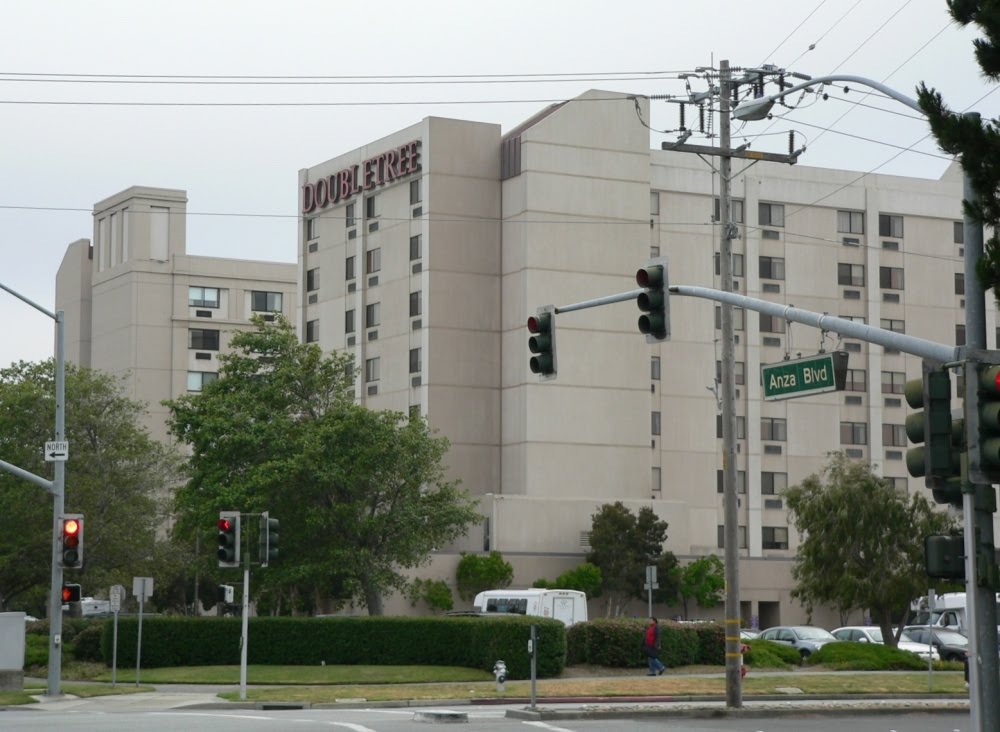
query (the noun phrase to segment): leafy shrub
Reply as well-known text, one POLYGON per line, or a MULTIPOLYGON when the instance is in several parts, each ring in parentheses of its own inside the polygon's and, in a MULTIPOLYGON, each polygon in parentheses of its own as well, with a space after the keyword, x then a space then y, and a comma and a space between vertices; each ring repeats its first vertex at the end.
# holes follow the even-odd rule
POLYGON ((452 610, 454 606, 452 592, 444 580, 416 579, 411 585, 409 591, 409 599, 412 607, 421 601, 425 602, 433 612, 452 610))
MULTIPOLYGON (((557 676, 564 670, 566 655, 566 629, 560 620, 504 615, 492 617, 343 617, 327 618, 259 617, 249 619, 248 663, 254 664, 293 665, 346 664, 421 665, 453 665, 490 670, 499 658, 506 662, 511 680, 530 677, 530 660, 526 651, 531 625, 538 625, 537 676, 543 677, 557 676)), ((241 619, 235 618, 156 617, 143 620, 142 665, 149 668, 166 666, 233 665, 240 663, 241 619)), ((136 618, 119 619, 118 662, 123 666, 135 663, 137 627, 136 618)), ((106 624, 102 638, 103 657, 108 664, 111 657, 112 627, 106 624)))
MULTIPOLYGON (((586 663, 619 668, 644 667, 647 662, 641 651, 643 636, 648 623, 645 619, 613 618, 574 624, 567 632, 567 665, 586 663)), ((711 623, 693 625, 660 622, 660 658, 668 668, 695 664, 720 665, 724 664, 724 632, 721 626, 711 623)))
POLYGON ((752 639, 743 643, 751 648, 748 653, 744 654, 744 664, 760 668, 775 668, 786 669, 800 664, 800 653, 792 647, 766 640, 758 639, 752 639))
POLYGON ((912 670, 926 669, 927 663, 913 653, 881 644, 853 642, 828 643, 811 655, 805 662, 810 665, 821 664, 833 669, 868 671, 912 670))
POLYGON ((463 553, 456 570, 456 583, 459 596, 464 600, 473 599, 479 592, 491 589, 502 589, 511 585, 513 578, 513 566, 504 560, 500 552, 492 551, 486 556, 481 556, 463 553))
POLYGON ((104 662, 101 646, 103 630, 105 623, 97 620, 78 633, 73 642, 73 654, 76 660, 104 662))
POLYGON ((48 662, 49 642, 47 635, 31 634, 26 635, 25 652, 25 668, 29 669, 37 667, 46 666, 48 662))

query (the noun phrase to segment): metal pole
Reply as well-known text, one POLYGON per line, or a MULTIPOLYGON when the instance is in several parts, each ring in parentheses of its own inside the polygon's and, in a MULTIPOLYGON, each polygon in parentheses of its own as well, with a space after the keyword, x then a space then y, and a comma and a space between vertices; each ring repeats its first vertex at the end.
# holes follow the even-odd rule
MULTIPOLYGON (((994 550, 993 517, 990 511, 975 510, 975 492, 963 494, 963 528, 965 536, 966 562, 966 603, 970 629, 970 693, 973 728, 981 730, 1000 730, 1000 671, 997 652, 997 617, 995 596, 992 589, 978 586, 976 568, 978 547, 984 547, 992 558, 994 550), (980 724, 975 724, 977 710, 980 724)), ((976 264, 983 255, 983 228, 965 213, 963 226, 966 346, 970 349, 986 349, 985 294, 975 270, 976 264)), ((966 171, 963 176, 963 199, 973 202, 978 196, 966 171)), ((974 388, 967 391, 976 400, 973 408, 978 409, 978 393, 974 388)), ((977 486, 974 491, 994 491, 991 485, 977 486)), ((966 117, 979 120, 979 113, 966 113, 966 117)), ((967 441, 978 440, 978 435, 968 434, 967 441)))
POLYGON ((249 575, 249 554, 247 551, 244 566, 243 596, 242 603, 241 659, 240 676, 240 700, 245 702, 247 695, 247 669, 248 623, 249 575))
MULTIPOLYGON (((63 571, 59 563, 58 542, 60 517, 64 512, 65 461, 55 461, 53 487, 53 501, 52 564, 50 594, 50 634, 48 672, 48 696, 55 697, 61 695, 62 601, 63 571)), ((65 396, 64 311, 60 310, 55 313, 56 329, 55 377, 56 399, 55 428, 55 441, 65 440, 65 396)))
POLYGON ((136 660, 136 671, 135 686, 138 687, 140 680, 141 656, 142 623, 144 608, 144 601, 146 594, 145 582, 147 578, 140 578, 139 608, 137 637, 136 660))
POLYGON ((533 711, 536 707, 537 692, 536 685, 536 668, 537 646, 537 626, 532 624, 530 629, 531 637, 531 653, 530 662, 531 684, 531 698, 530 707, 533 711))
MULTIPOLYGON (((735 385, 735 360, 732 304, 723 303, 721 311, 722 340, 721 389, 723 441, 724 537, 726 596, 725 610, 726 707, 742 708, 740 635, 740 615, 736 446, 735 385)), ((724 292, 733 292, 732 251, 733 225, 731 219, 731 200, 730 113, 731 87, 729 61, 721 59, 719 72, 720 86, 720 220, 721 226, 720 249, 722 288, 724 292)))

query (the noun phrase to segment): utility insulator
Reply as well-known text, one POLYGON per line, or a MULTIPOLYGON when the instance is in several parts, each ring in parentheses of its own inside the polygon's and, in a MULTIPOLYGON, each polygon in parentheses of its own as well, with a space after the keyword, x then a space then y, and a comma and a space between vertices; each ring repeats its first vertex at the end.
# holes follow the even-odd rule
POLYGON ((685 114, 686 104, 682 102, 679 104, 680 112, 680 125, 679 127, 680 131, 686 131, 685 120, 685 114))
POLYGON ((789 130, 789 141, 788 146, 789 156, 794 155, 794 130, 789 130))
POLYGON ((699 104, 699 130, 703 135, 705 132, 705 111, 704 104, 699 104))

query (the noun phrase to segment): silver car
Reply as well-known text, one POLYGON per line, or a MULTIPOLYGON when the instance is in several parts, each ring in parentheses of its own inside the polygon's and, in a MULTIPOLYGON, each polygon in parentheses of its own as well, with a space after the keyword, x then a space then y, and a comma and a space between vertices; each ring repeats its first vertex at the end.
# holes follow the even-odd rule
MULTIPOLYGON (((846 626, 832 631, 832 635, 839 640, 883 644, 884 640, 881 628, 874 626, 846 626)), ((898 649, 914 653, 924 660, 939 660, 940 656, 935 648, 925 643, 916 642, 904 631, 901 635, 897 645, 898 649)))
POLYGON ((800 655, 803 660, 826 644, 838 640, 828 631, 819 627, 809 626, 777 626, 764 630, 758 638, 775 642, 795 648, 799 651, 800 655))

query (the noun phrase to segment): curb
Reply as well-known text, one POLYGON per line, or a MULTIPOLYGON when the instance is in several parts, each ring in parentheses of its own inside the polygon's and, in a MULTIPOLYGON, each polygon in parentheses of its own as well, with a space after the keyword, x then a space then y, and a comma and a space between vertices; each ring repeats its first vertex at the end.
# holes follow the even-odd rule
MULTIPOLYGON (((805 714, 828 713, 842 715, 846 712, 844 708, 801 706, 796 708, 786 707, 745 708, 735 709, 715 708, 677 709, 663 708, 659 709, 647 708, 636 709, 616 708, 581 710, 507 710, 505 717, 525 721, 552 721, 678 718, 683 719, 715 719, 722 718, 745 719, 769 719, 777 717, 799 717, 805 714)), ((909 714, 939 714, 969 711, 968 705, 946 706, 942 705, 911 707, 878 705, 874 706, 858 705, 850 708, 850 714, 862 713, 875 716, 909 714)))

